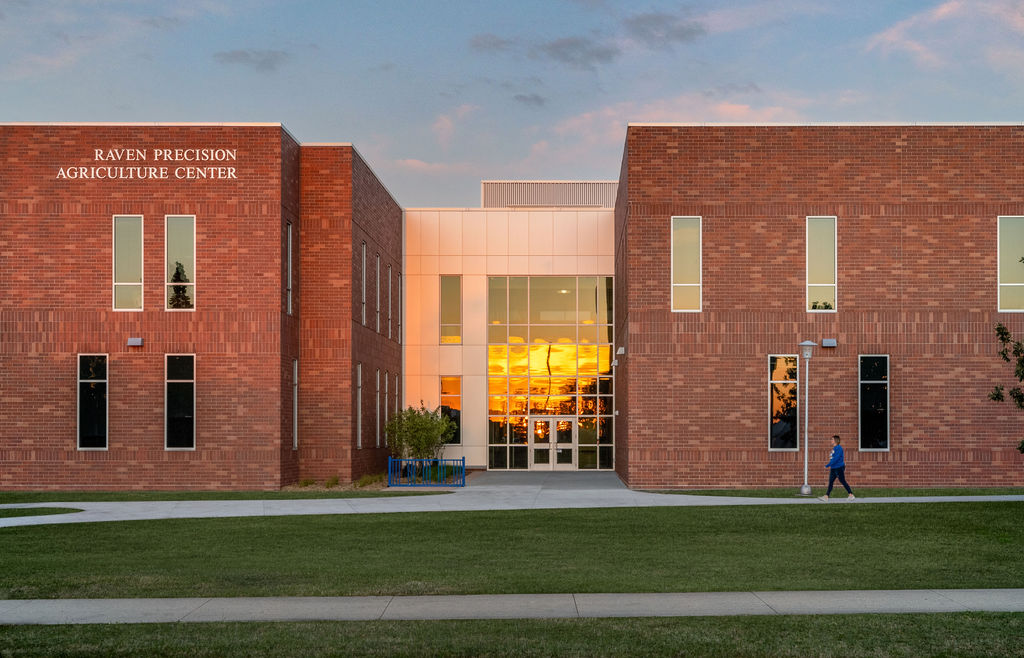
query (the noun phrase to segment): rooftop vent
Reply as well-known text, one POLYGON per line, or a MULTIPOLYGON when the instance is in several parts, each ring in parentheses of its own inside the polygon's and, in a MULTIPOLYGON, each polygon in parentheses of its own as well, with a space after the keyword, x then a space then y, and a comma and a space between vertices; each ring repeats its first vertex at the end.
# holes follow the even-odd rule
POLYGON ((481 203, 483 208, 532 207, 597 207, 614 208, 618 181, 520 181, 494 180, 481 182, 481 203))

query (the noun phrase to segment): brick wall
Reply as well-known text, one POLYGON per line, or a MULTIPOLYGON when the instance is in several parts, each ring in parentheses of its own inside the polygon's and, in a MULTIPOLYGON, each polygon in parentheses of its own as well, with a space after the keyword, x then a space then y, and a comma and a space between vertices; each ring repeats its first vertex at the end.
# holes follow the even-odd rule
POLYGON ((629 127, 617 215, 617 325, 629 352, 618 371, 618 470, 632 487, 796 486, 802 482, 802 453, 768 451, 768 354, 797 354, 799 341, 837 338, 837 349, 818 348, 810 366, 810 482, 822 482, 829 435, 843 436, 851 485, 1022 485, 1022 457, 1015 449, 1024 415, 986 400, 992 385, 1011 381, 1011 369, 997 357, 992 325, 1002 321, 1016 333, 1024 332, 1023 316, 996 312, 996 216, 1024 213, 1024 166, 1018 156, 1024 141, 1022 127, 908 126, 880 127, 629 127), (703 313, 670 313, 670 218, 673 214, 703 216, 703 313), (805 313, 805 218, 809 215, 836 215, 838 230, 838 313, 805 313), (858 354, 890 354, 890 452, 872 453, 858 451, 858 354))
POLYGON ((0 294, 0 488, 189 489, 272 489, 281 485, 282 370, 281 247, 283 169, 281 126, 0 125, 0 274, 5 283, 0 294), (76 356, 81 353, 107 353, 108 357, 108 450, 98 452, 76 450, 76 356), (194 352, 196 381, 196 450, 180 452, 164 450, 164 354, 194 352), (196 215, 196 311, 164 311, 164 217, 169 214, 196 215), (144 311, 112 311, 112 215, 143 214, 144 311), (163 165, 170 167, 167 180, 70 180, 57 178, 60 167, 163 165), (236 162, 153 162, 152 149, 198 148, 238 149, 236 162), (176 166, 233 165, 237 178, 203 180, 175 178, 176 166), (150 161, 99 162, 93 149, 145 149, 150 161), (126 347, 128 337, 143 337, 143 347, 126 347))

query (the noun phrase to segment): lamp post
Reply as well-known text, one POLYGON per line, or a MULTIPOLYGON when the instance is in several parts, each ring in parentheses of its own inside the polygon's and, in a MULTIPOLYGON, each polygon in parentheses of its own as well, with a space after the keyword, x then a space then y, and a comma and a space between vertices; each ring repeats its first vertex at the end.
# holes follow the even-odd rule
POLYGON ((808 482, 808 452, 809 448, 808 427, 808 420, 809 396, 808 392, 809 386, 809 362, 812 357, 813 349, 818 344, 810 340, 805 340, 798 345, 802 348, 802 354, 805 365, 805 387, 803 403, 804 409, 804 475, 803 484, 800 489, 800 494, 806 496, 811 495, 811 488, 808 482))

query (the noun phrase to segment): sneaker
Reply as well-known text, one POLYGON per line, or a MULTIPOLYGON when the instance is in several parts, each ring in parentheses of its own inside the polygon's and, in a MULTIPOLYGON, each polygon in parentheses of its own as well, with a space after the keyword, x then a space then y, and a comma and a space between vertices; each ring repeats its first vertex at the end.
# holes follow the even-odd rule
POLYGON ((823 495, 825 496, 820 496, 819 499, 820 500, 824 502, 828 502, 829 500, 829 496, 827 495, 823 495))
POLYGON ((848 496, 848 500, 855 500, 855 497, 851 492, 848 496))

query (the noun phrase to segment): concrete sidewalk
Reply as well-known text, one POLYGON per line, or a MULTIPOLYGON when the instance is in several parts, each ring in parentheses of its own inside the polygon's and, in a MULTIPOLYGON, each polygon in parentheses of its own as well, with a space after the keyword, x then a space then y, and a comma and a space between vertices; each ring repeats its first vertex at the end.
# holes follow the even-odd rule
POLYGON ((978 611, 1024 612, 1024 589, 972 589, 968 590, 914 590, 669 593, 598 594, 537 594, 434 596, 298 597, 117 599, 0 600, 0 624, 74 624, 285 621, 521 619, 756 615, 940 613, 978 611))

